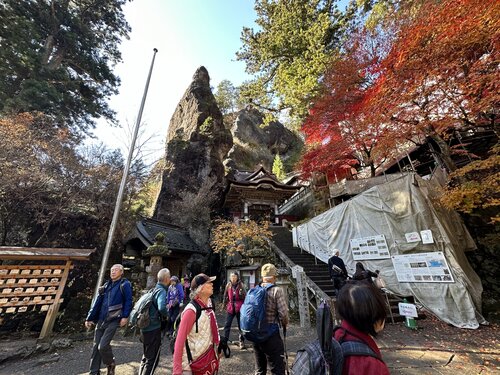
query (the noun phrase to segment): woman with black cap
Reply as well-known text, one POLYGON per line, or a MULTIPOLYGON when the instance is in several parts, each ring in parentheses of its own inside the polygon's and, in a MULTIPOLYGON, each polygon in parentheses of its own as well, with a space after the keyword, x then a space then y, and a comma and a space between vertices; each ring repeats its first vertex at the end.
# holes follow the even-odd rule
POLYGON ((191 302, 187 304, 181 315, 181 319, 176 338, 173 357, 173 375, 204 374, 214 374, 218 369, 218 365, 219 361, 217 353, 217 347, 219 343, 219 339, 218 328, 215 313, 212 308, 212 303, 210 298, 213 293, 213 282, 217 277, 210 277, 205 274, 199 274, 192 279, 191 286, 191 302))

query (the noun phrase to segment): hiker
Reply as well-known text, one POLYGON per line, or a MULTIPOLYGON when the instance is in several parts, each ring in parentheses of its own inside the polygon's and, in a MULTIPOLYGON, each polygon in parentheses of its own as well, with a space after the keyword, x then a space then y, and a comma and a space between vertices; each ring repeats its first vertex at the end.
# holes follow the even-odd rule
MULTIPOLYGON (((279 329, 263 342, 253 342, 254 353, 256 364, 256 368, 255 375, 266 375, 268 362, 272 374, 281 375, 285 375, 284 348, 284 344, 280 334, 279 329)), ((265 304, 266 320, 268 324, 280 324, 285 331, 288 324, 288 313, 287 302, 283 290, 279 287, 274 286, 268 290, 265 304)), ((277 270, 273 264, 268 263, 262 266, 261 270, 262 284, 264 288, 276 282, 277 270)))
POLYGON ((190 286, 191 290, 190 298, 201 307, 201 313, 197 319, 196 312, 196 308, 192 303, 188 303, 185 307, 182 313, 175 343, 173 358, 173 371, 172 375, 195 374, 202 373, 208 375, 214 374, 218 368, 218 358, 216 350, 220 340, 219 339, 218 328, 215 313, 212 307, 212 303, 210 298, 213 294, 213 282, 217 277, 210 277, 205 274, 199 274, 193 278, 190 286), (189 356, 193 360, 187 360, 189 356), (203 372, 199 369, 204 368, 203 372))
POLYGON ((183 290, 184 294, 183 303, 184 305, 189 302, 190 286, 190 279, 188 275, 186 273, 183 278, 183 290))
POLYGON ((334 286, 335 291, 335 295, 337 295, 339 290, 343 287, 346 282, 348 275, 345 265, 344 261, 339 257, 340 251, 339 249, 334 249, 333 255, 328 261, 329 274, 334 286))
POLYGON ((139 375, 149 375, 153 373, 158 363, 161 346, 162 337, 162 317, 167 317, 169 313, 167 309, 167 288, 169 288, 171 279, 169 269, 163 268, 157 273, 157 283, 154 289, 152 302, 149 308, 149 313, 150 321, 149 325, 141 329, 141 341, 143 344, 143 354, 139 370, 139 375))
POLYGON ((114 375, 116 365, 112 350, 110 343, 118 327, 122 327, 126 326, 132 307, 132 287, 129 281, 123 277, 124 269, 121 264, 114 264, 110 270, 110 279, 104 285, 99 288, 97 297, 94 301, 89 311, 85 321, 85 327, 88 329, 95 325, 94 339, 90 363, 90 374, 95 375, 100 374, 101 361, 107 368, 107 375, 114 375))
POLYGON ((182 303, 184 297, 183 292, 183 286, 181 285, 177 276, 172 276, 170 280, 170 286, 168 286, 167 297, 166 301, 168 310, 168 334, 171 335, 173 331, 174 327, 174 323, 180 310, 180 303, 182 303))
POLYGON ((373 282, 372 277, 377 278, 378 274, 369 270, 366 270, 361 262, 357 262, 356 265, 356 270, 352 278, 353 280, 357 281, 361 281, 368 284, 373 285, 373 282))
POLYGON ((236 317, 239 334, 239 345, 240 349, 244 349, 244 338, 241 331, 240 324, 240 310, 246 295, 246 290, 244 285, 241 281, 237 272, 232 272, 230 275, 230 282, 226 285, 223 296, 223 308, 225 308, 227 312, 223 336, 221 340, 229 341, 231 327, 233 319, 236 317))
POLYGON ((344 358, 342 375, 375 374, 384 375, 389 373, 387 366, 382 360, 380 351, 373 337, 376 337, 378 333, 382 331, 385 325, 386 311, 386 305, 381 295, 374 286, 363 283, 348 283, 340 290, 336 305, 338 313, 342 320, 340 327, 336 329, 334 336, 336 340, 340 342, 356 341, 364 343, 373 351, 374 355, 353 355, 344 358))

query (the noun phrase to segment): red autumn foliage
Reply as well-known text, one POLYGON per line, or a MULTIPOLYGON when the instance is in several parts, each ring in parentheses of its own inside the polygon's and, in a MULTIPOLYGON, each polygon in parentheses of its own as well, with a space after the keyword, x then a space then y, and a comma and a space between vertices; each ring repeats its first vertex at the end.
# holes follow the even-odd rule
POLYGON ((418 6, 402 7, 393 19, 380 25, 374 33, 363 31, 355 34, 342 56, 332 63, 324 78, 324 90, 322 96, 315 101, 309 117, 303 125, 308 150, 304 156, 301 166, 306 175, 312 171, 339 167, 357 159, 360 166, 371 167, 372 176, 379 164, 390 155, 388 150, 398 150, 398 145, 431 137, 439 147, 437 151, 450 171, 456 170, 446 138, 454 129, 468 129, 486 124, 495 126, 498 122, 499 86, 500 2, 496 0, 425 0, 418 6))

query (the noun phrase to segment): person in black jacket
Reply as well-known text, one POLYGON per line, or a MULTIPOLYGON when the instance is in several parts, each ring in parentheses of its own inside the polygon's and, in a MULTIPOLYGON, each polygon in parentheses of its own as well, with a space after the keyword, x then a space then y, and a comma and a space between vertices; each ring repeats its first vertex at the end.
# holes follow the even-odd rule
POLYGON ((374 285, 372 277, 373 278, 377 278, 378 274, 369 270, 366 270, 361 262, 357 262, 356 265, 356 270, 353 276, 353 280, 362 281, 368 284, 374 285))
POLYGON ((335 249, 334 254, 328 261, 329 274, 332 281, 337 294, 338 292, 346 282, 348 274, 343 260, 339 256, 341 250, 335 249))

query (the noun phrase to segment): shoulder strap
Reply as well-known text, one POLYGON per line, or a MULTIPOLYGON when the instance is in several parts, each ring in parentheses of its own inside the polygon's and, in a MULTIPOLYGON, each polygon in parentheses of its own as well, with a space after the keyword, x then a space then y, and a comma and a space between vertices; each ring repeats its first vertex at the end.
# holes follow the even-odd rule
MULTIPOLYGON (((195 310, 196 317, 195 320, 195 332, 198 333, 198 321, 201 316, 202 311, 212 309, 212 307, 208 307, 202 308, 200 304, 194 300, 192 300, 187 304, 191 304, 194 306, 195 310)), ((186 352, 189 364, 193 361, 192 354, 189 347, 188 341, 186 338, 185 344, 186 352)))
POLYGON ((376 354, 364 340, 356 334, 348 330, 343 327, 336 327, 334 330, 334 334, 339 328, 345 332, 339 340, 338 340, 341 345, 344 358, 350 356, 369 356, 377 359, 384 362, 380 356, 376 354), (346 334, 356 337, 359 340, 353 340, 345 341, 344 338, 346 334))

